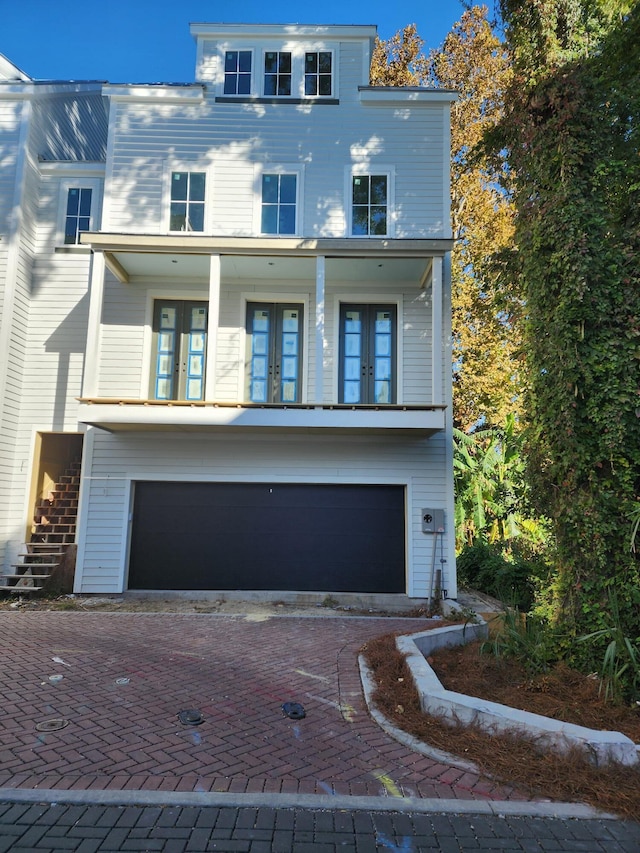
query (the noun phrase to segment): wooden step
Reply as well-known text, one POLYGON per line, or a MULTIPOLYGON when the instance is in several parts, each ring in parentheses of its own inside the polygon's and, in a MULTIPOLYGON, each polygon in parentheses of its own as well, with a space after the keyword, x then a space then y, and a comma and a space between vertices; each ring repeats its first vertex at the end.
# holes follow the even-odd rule
POLYGON ((0 579, 18 579, 22 580, 41 579, 47 579, 51 577, 51 573, 43 574, 23 573, 21 574, 5 574, 0 576, 0 579))
POLYGON ((25 563, 11 564, 11 568, 26 568, 35 568, 39 569, 46 568, 56 568, 60 565, 60 561, 55 562, 46 562, 25 563))
POLYGON ((2 584, 0 582, 0 592, 18 593, 20 594, 30 592, 34 592, 41 591, 45 588, 41 586, 30 586, 22 585, 18 586, 14 585, 2 584))

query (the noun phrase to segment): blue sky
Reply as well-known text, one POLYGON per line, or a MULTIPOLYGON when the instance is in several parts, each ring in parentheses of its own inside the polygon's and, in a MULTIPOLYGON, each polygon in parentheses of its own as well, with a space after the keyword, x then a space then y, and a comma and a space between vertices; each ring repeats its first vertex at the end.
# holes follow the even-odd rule
POLYGON ((195 44, 189 33, 189 22, 340 24, 376 24, 381 38, 388 38, 407 24, 416 23, 426 49, 439 46, 452 26, 462 15, 464 8, 460 0, 376 0, 355 4, 326 0, 317 7, 302 3, 286 3, 281 0, 238 0, 234 3, 223 3, 218 0, 80 0, 0 0, 0 52, 30 76, 39 79, 107 80, 111 82, 189 82, 193 80, 195 61, 195 44))

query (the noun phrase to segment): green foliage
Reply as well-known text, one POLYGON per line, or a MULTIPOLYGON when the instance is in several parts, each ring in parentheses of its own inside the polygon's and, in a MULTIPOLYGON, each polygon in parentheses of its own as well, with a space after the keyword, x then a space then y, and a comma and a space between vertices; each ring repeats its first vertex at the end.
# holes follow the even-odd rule
POLYGON ((578 638, 578 643, 589 645, 589 662, 602 654, 599 668, 606 699, 615 702, 629 701, 634 702, 640 700, 640 637, 632 639, 625 635, 625 630, 621 618, 618 597, 615 592, 609 592, 609 602, 610 624, 605 628, 578 638))
POLYGON ((469 435, 454 429, 454 483, 456 498, 455 511, 456 543, 459 551, 465 544, 511 542, 517 538, 534 552, 547 543, 547 531, 544 519, 535 517, 529 510, 529 490, 526 478, 525 436, 518 430, 514 415, 509 415, 503 428, 480 429, 469 435))
POLYGON ((526 349, 530 386, 526 404, 530 426, 532 501, 552 519, 557 545, 557 567, 550 608, 553 620, 566 626, 576 636, 610 629, 609 589, 618 590, 620 627, 626 637, 640 636, 640 565, 637 553, 629 549, 629 520, 637 510, 640 488, 640 421, 638 417, 640 350, 640 174, 640 8, 637 3, 555 0, 534 4, 524 0, 504 0, 502 7, 516 70, 500 146, 507 146, 516 188, 516 264, 527 305, 526 349))
POLYGON ((481 652, 499 657, 514 658, 521 662, 530 674, 545 672, 559 660, 558 649, 559 645, 557 636, 544 621, 534 616, 528 616, 509 608, 503 615, 503 624, 492 639, 485 641, 481 646, 481 652))
POLYGON ((461 584, 486 593, 524 612, 531 610, 535 600, 536 581, 546 578, 549 569, 542 558, 533 559, 524 557, 515 550, 506 551, 500 543, 492 545, 480 543, 463 548, 456 561, 459 580, 461 584))

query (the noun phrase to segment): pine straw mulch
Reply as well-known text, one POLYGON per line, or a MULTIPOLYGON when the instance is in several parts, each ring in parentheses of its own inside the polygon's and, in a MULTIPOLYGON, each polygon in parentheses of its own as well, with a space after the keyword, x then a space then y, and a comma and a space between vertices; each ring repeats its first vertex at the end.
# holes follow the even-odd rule
MULTIPOLYGON (((361 650, 375 678, 376 688, 373 699, 380 711, 398 727, 433 747, 456 755, 475 763, 483 774, 504 784, 509 784, 535 798, 586 803, 596 808, 636 820, 640 814, 640 765, 632 768, 619 765, 597 768, 577 749, 565 755, 539 750, 535 741, 514 733, 488 735, 475 726, 449 725, 422 712, 410 672, 404 657, 396 648, 394 632, 368 642, 361 650)), ((486 697, 504 704, 515 704, 508 697, 518 696, 517 707, 595 728, 611 728, 623 732, 639 742, 640 711, 605 707, 608 716, 604 718, 596 684, 576 683, 593 681, 561 669, 557 679, 550 676, 536 684, 524 674, 520 674, 520 688, 511 665, 507 668, 511 674, 504 674, 501 660, 496 668, 491 665, 492 655, 479 656, 476 643, 475 648, 438 652, 431 664, 438 671, 438 659, 444 660, 443 682, 447 688, 470 694, 474 692, 470 685, 483 681, 483 691, 486 697), (568 709, 581 703, 594 706, 598 725, 593 725, 594 717, 571 718, 568 709), (555 686, 559 686, 559 713, 550 713, 555 686), (504 682, 500 695, 493 682, 504 682), (455 666, 457 682, 455 686, 450 676, 455 666), (630 721, 621 725, 625 710, 630 721), (583 698, 573 703, 575 695, 583 698)))

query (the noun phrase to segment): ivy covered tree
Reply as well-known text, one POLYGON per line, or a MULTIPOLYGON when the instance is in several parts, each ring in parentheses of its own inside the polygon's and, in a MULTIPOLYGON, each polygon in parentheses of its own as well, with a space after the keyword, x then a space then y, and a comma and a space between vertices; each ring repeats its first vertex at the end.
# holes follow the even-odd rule
POLYGON ((517 265, 526 300, 526 350, 530 388, 526 403, 531 429, 530 473, 538 505, 553 520, 558 550, 557 575, 551 609, 556 621, 578 633, 608 627, 612 590, 617 594, 620 622, 628 638, 640 639, 640 583, 638 553, 629 549, 630 520, 640 500, 640 167, 640 5, 616 0, 501 0, 508 44, 514 60, 514 76, 506 101, 509 107, 498 144, 508 146, 510 169, 515 180, 517 265))

